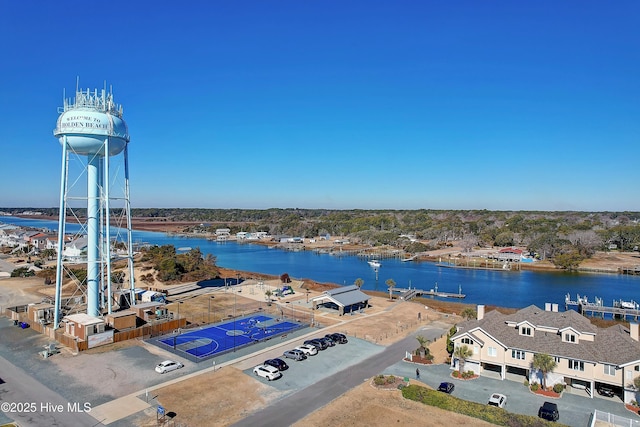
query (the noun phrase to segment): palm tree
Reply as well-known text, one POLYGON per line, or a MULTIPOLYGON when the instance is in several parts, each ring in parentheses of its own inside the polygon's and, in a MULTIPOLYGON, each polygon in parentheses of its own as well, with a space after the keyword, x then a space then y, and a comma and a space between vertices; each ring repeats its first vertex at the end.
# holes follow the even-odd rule
POLYGON ((358 289, 360 289, 364 283, 364 280, 362 278, 358 278, 354 281, 354 285, 358 287, 358 289))
POLYGON ((477 315, 476 311, 472 308, 465 308, 461 313, 461 317, 465 318, 467 320, 475 319, 477 316, 477 315))
POLYGON ((427 346, 429 345, 430 341, 430 340, 421 335, 417 335, 416 338, 421 346, 419 348, 421 357, 424 357, 428 350, 427 346))
POLYGON ((265 293, 265 296, 269 306, 271 305, 271 298, 270 298, 273 294, 271 290, 267 290, 265 293))
POLYGON ((552 372, 557 366, 557 362, 551 356, 547 354, 538 353, 534 355, 532 363, 532 367, 542 372, 542 385, 543 389, 546 389, 546 377, 547 373, 552 372))
POLYGON ((395 281, 394 280, 390 278, 385 281, 385 284, 388 286, 389 290, 390 300, 392 300, 392 290, 396 285, 395 281))
POLYGON ((459 366, 458 372, 462 375, 462 368, 467 359, 473 355, 473 350, 466 345, 462 345, 455 348, 453 355, 459 360, 458 366, 459 366))

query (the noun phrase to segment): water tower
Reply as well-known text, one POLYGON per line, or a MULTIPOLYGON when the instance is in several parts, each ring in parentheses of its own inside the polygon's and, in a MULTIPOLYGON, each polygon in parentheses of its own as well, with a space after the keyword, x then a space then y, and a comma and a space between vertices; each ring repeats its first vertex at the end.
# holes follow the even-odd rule
MULTIPOLYGON (((133 260, 129 192, 128 145, 130 139, 127 126, 123 118, 122 106, 115 104, 112 92, 105 90, 83 91, 76 88, 75 98, 64 98, 54 134, 62 145, 62 158, 60 184, 60 201, 57 253, 57 267, 55 289, 55 309, 54 326, 59 326, 62 315, 83 310, 86 302, 86 314, 100 317, 105 311, 111 314, 113 301, 112 286, 112 260, 127 258, 128 279, 130 292, 129 298, 133 298, 133 260), (72 237, 67 234, 68 222, 75 224, 76 233, 72 237), (78 266, 86 263, 86 277, 78 273, 78 266), (65 300, 63 305, 62 294, 63 284, 65 288, 65 300)), ((116 281, 116 288, 125 287, 122 273, 116 281)))

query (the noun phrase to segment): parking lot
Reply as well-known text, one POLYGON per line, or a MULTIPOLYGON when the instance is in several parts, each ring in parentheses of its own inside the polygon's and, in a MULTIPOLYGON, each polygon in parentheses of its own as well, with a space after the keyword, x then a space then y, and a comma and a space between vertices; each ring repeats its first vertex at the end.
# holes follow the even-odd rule
MULTIPOLYGON (((561 398, 552 400, 532 393, 523 383, 519 382, 482 377, 466 381, 452 378, 450 369, 448 365, 426 365, 420 367, 420 380, 436 390, 441 382, 446 381, 454 383, 455 389, 452 395, 461 399, 479 403, 486 404, 492 393, 500 393, 507 396, 507 402, 504 409, 510 412, 536 416, 539 408, 545 400, 552 401, 558 405, 560 416, 558 422, 571 426, 587 426, 593 409, 599 410, 632 419, 637 416, 625 409, 620 399, 616 397, 612 398, 601 397, 597 395, 592 399, 581 394, 571 393, 571 389, 563 393, 561 398)), ((399 362, 385 370, 385 374, 391 374, 404 377, 415 378, 415 365, 407 362, 399 362)))

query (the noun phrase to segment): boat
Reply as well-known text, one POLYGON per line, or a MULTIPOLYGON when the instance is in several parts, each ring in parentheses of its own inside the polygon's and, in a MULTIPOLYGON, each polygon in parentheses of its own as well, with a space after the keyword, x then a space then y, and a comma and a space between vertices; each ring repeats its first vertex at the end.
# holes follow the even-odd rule
POLYGON ((379 268, 381 265, 381 263, 377 260, 371 260, 367 262, 369 265, 375 268, 379 268))

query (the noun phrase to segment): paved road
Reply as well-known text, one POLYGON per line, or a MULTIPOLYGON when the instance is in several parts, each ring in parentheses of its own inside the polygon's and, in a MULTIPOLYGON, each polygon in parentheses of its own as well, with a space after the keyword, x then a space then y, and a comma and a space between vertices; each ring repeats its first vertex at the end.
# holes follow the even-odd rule
POLYGON ((396 363, 404 357, 407 351, 416 350, 416 335, 422 335, 429 339, 437 338, 443 333, 443 329, 432 329, 426 328, 417 333, 413 334, 406 338, 389 346, 381 352, 345 370, 336 373, 274 404, 269 406, 238 422, 234 426, 239 427, 261 425, 291 425, 316 410, 324 406, 336 398, 370 378, 381 373, 388 367, 396 363))
POLYGON ((12 420, 17 422, 20 426, 39 427, 59 426, 64 427, 77 427, 99 426, 95 419, 84 412, 91 409, 89 402, 70 402, 38 381, 25 371, 11 363, 4 358, 0 356, 0 369, 1 377, 4 383, 0 389, 0 408, 3 412, 0 416, 0 424, 12 420), (85 407, 85 403, 90 406, 85 407))

